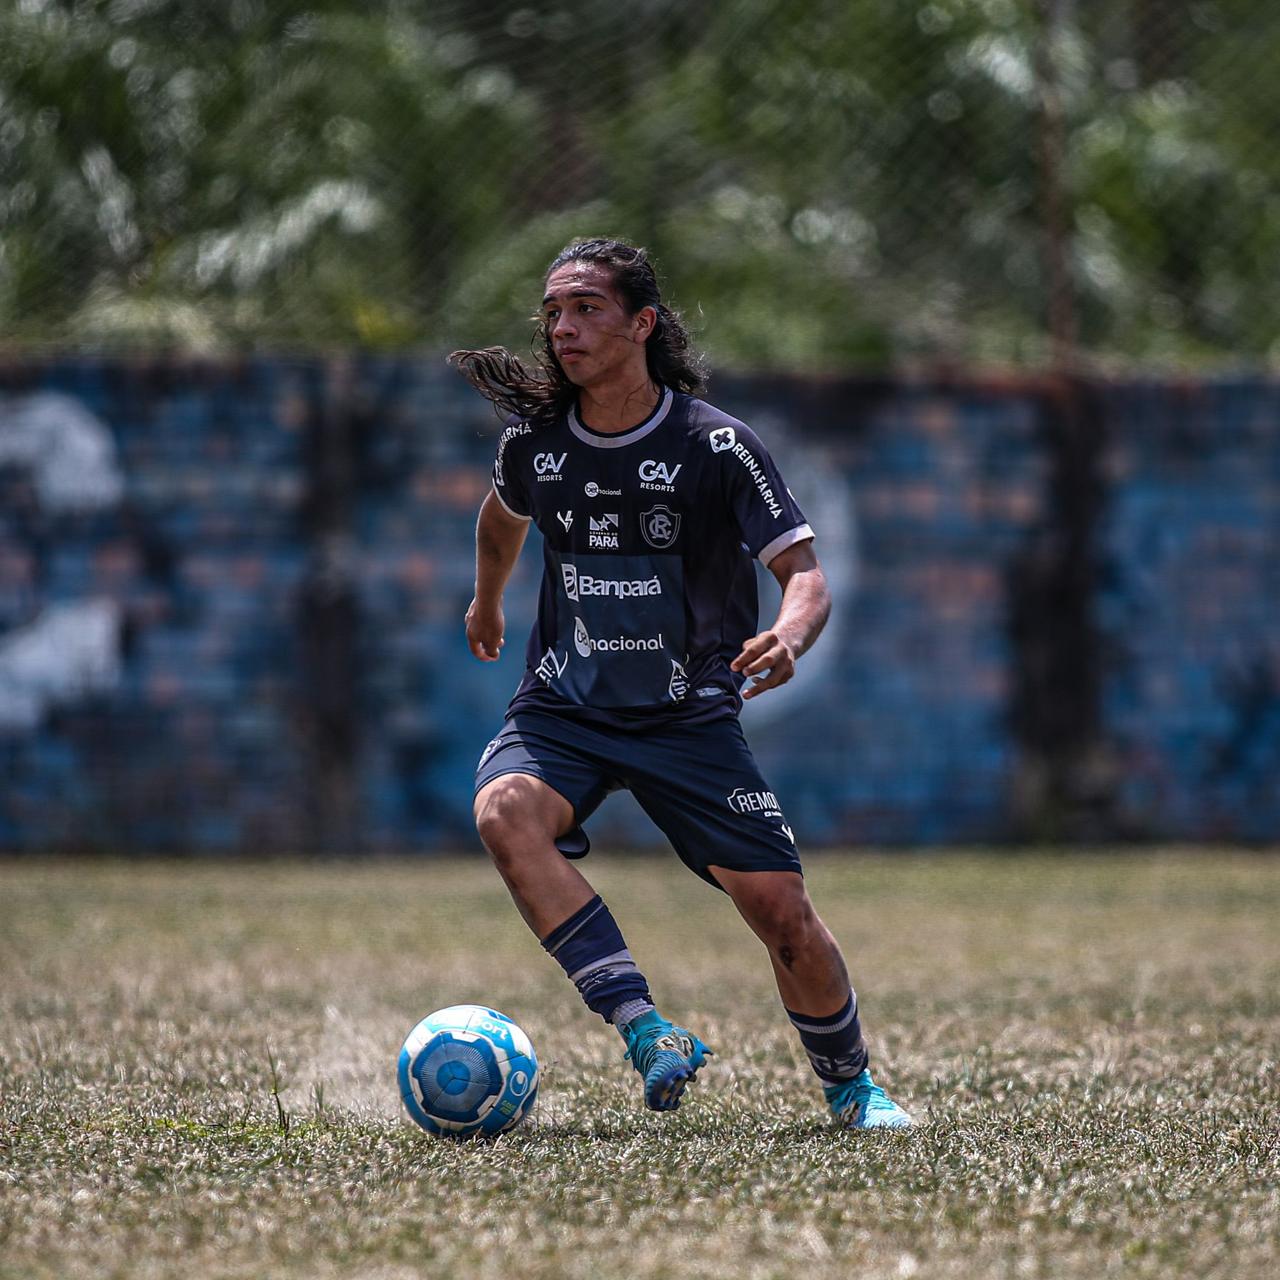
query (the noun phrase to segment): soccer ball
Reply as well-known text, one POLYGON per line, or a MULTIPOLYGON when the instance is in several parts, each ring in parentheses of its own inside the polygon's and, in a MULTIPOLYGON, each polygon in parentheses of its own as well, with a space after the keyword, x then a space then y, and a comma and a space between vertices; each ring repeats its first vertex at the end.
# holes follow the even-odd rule
POLYGON ((436 1011, 420 1021, 407 1036, 397 1060, 400 1095, 412 1119, 432 1135, 457 1137, 498 1134, 515 1126, 534 1108, 540 1074, 532 1043, 520 1027, 500 1012, 478 1005, 456 1005, 436 1011))

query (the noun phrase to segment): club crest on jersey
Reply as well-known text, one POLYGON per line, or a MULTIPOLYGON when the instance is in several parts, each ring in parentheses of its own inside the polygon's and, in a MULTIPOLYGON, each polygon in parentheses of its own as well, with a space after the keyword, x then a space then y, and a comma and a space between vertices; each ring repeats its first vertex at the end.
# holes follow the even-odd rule
POLYGON ((736 443, 736 430, 732 427, 726 426, 710 433, 709 440, 712 451, 716 453, 732 449, 736 443))
POLYGON ((639 516, 642 533, 646 542, 656 549, 666 549, 673 545, 679 533, 682 517, 664 504, 659 504, 639 516))
POLYGON ((619 549, 619 516, 615 513, 605 513, 598 517, 594 516, 589 517, 589 532, 588 545, 591 549, 614 550, 619 549))

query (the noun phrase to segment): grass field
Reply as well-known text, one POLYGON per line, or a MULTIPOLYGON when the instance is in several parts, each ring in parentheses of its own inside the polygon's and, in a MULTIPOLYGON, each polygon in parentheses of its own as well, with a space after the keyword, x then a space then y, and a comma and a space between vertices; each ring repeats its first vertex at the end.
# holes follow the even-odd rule
POLYGON ((1234 855, 1172 854, 1159 856, 810 858, 810 888, 852 960, 879 1076, 924 1124, 912 1134, 844 1134, 831 1129, 770 985, 764 957, 725 901, 670 861, 593 858, 591 869, 669 1015, 688 1020, 721 1054, 673 1117, 646 1114, 617 1035, 590 1016, 511 910, 494 875, 479 861, 350 866, 69 863, 0 863, 0 1276, 749 1277, 1275 1277, 1280 1267, 1280 860, 1234 855), (488 1001, 518 1018, 537 1044, 546 1074, 533 1122, 491 1145, 435 1142, 401 1120, 392 1062, 404 1033, 426 1011, 456 1001, 488 1001))

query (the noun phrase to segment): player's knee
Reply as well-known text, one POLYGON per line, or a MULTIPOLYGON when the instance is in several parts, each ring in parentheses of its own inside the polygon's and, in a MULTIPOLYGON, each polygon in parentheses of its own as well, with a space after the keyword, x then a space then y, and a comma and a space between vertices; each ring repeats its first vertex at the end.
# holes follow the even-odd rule
POLYGON ((477 832, 494 861, 502 866, 535 846, 543 834, 544 820, 539 808, 537 792, 523 775, 510 775, 491 784, 476 798, 475 815, 477 832))
POLYGON ((757 895, 752 905, 752 924, 759 936, 774 950, 784 945, 794 949, 804 949, 823 927, 804 890, 788 886, 769 890, 757 895))

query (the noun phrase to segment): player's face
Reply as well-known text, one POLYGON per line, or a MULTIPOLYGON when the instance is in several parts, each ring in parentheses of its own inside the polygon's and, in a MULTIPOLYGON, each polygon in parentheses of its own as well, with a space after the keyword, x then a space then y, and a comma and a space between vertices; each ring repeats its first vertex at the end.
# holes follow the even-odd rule
POLYGON ((643 374, 645 367, 644 343, 652 327, 652 308, 644 308, 635 316, 629 316, 614 287, 609 269, 593 262, 568 262, 548 276, 541 312, 553 351, 567 378, 579 387, 596 387, 634 369, 643 374))

